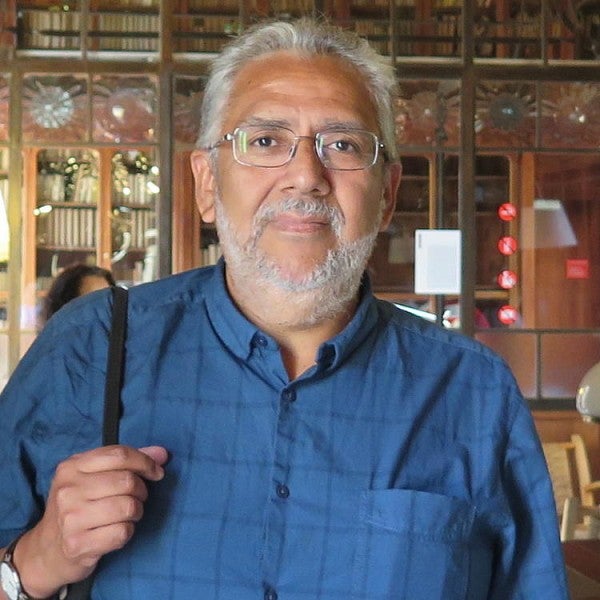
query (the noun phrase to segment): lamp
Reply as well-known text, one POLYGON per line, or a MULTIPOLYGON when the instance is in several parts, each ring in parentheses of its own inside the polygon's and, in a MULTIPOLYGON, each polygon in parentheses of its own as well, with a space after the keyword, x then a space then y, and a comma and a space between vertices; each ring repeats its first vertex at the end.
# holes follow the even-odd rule
POLYGON ((561 200, 551 199, 535 199, 533 204, 535 217, 535 248, 549 248, 577 246, 577 239, 561 200))
POLYGON ((600 423, 600 363, 597 363, 585 374, 578 388, 576 398, 576 408, 582 416, 584 421, 596 423, 600 423))

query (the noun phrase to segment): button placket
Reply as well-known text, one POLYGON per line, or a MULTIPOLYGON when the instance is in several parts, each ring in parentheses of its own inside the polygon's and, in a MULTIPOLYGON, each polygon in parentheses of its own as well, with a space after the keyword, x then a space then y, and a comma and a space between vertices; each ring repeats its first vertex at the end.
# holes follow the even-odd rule
POLYGON ((276 408, 277 416, 277 425, 274 443, 273 466, 269 507, 267 513, 267 534, 265 540, 265 549, 263 557, 263 575, 265 583, 265 597, 273 600, 277 599, 277 592, 265 582, 277 582, 280 575, 281 554, 285 545, 286 515, 289 508, 291 492, 286 483, 289 477, 289 465, 292 447, 294 443, 294 430, 296 425, 297 415, 292 405, 296 397, 295 386, 286 382, 278 391, 279 402, 276 408))

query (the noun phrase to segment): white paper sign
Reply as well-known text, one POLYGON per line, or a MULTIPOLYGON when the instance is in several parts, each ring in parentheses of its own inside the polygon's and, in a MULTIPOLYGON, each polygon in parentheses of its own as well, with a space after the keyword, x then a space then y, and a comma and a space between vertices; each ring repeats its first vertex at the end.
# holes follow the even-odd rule
POLYGON ((426 229, 415 231, 415 293, 422 294, 459 294, 461 285, 461 230, 438 230, 426 229))

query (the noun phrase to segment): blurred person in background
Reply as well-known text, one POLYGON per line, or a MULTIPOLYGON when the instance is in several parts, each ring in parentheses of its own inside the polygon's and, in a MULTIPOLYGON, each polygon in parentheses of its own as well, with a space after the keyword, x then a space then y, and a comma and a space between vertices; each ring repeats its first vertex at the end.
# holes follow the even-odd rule
POLYGON ((75 298, 97 290, 113 287, 116 283, 112 274, 109 270, 98 266, 76 263, 66 267, 56 276, 45 298, 41 315, 42 327, 49 320, 51 316, 66 304, 75 298))

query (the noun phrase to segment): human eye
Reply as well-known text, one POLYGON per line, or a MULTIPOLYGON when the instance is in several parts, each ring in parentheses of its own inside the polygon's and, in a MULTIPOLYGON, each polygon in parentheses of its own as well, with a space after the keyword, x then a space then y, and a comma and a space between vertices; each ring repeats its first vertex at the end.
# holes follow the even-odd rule
POLYGON ((256 151, 261 150, 276 149, 277 147, 286 145, 286 136, 284 132, 277 129, 260 128, 247 131, 247 143, 248 147, 256 151))
POLYGON ((323 133, 322 139, 322 143, 325 150, 332 152, 343 154, 361 154, 365 152, 366 148, 364 137, 360 132, 344 131, 323 133))

